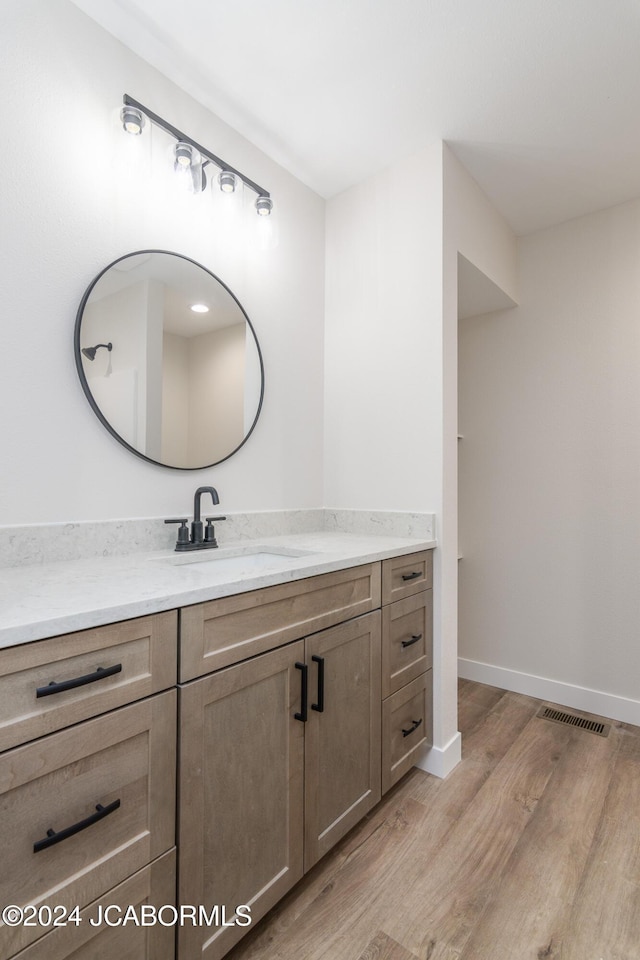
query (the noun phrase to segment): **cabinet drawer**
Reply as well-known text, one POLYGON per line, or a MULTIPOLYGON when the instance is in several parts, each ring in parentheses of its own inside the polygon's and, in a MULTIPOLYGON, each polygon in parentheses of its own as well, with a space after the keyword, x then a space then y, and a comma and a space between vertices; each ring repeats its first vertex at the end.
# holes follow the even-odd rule
POLYGON ((6 649, 0 651, 0 750, 7 749, 170 687, 176 683, 177 637, 177 612, 171 612, 145 617, 6 649), (85 681, 78 685, 66 686, 66 681, 85 681))
POLYGON ((433 632, 432 591, 428 590, 385 606, 382 611, 382 697, 387 697, 432 666, 432 636, 433 632))
MULTIPOLYGON (((175 953, 174 927, 157 923, 151 926, 139 926, 132 921, 120 926, 98 925, 105 914, 113 922, 117 922, 129 907, 134 907, 137 918, 141 916, 141 905, 153 905, 157 910, 166 905, 175 904, 175 848, 132 876, 80 912, 80 923, 56 928, 16 955, 14 960, 124 960, 173 960, 175 953)), ((168 913, 163 912, 162 917, 171 917, 168 913)))
POLYGON ((184 608, 181 613, 180 678, 183 682, 251 657, 288 642, 370 611, 380 606, 380 563, 374 563, 275 586, 184 608))
POLYGON ((433 564, 432 551, 425 551, 386 560, 382 562, 382 603, 387 604, 422 591, 432 587, 432 570, 433 564))
MULTIPOLYGON (((169 691, 0 755, 0 846, 4 858, 0 881, 0 904, 85 906, 175 845, 175 791, 176 691, 169 691)), ((37 928, 0 926, 0 957, 9 957, 42 934, 37 928)))
POLYGON ((413 766, 424 747, 432 742, 432 671, 431 669, 383 701, 382 734, 382 790, 383 794, 413 766))

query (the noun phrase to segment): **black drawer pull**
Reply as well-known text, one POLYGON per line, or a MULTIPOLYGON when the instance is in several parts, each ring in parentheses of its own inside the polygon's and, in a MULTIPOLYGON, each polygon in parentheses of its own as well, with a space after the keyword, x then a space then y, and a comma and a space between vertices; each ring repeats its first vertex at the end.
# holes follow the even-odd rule
POLYGON ((324 712, 324 658, 313 654, 312 661, 318 663, 318 676, 317 703, 311 703, 311 709, 318 712, 324 712))
POLYGON ((422 633, 411 636, 411 639, 407 640, 402 640, 401 643, 402 647, 405 648, 410 646, 422 639, 422 633))
POLYGON ((417 729, 422 723, 424 719, 420 719, 412 722, 412 725, 408 730, 402 729, 402 733, 403 737, 407 737, 417 729))
POLYGON ((403 581, 408 581, 416 579, 421 576, 421 571, 414 571, 409 574, 403 574, 402 577, 403 581))
POLYGON ((122 671, 122 664, 120 663, 107 668, 98 667, 95 672, 90 674, 64 681, 57 682, 52 681, 46 686, 40 687, 36 689, 36 698, 39 698, 59 693, 101 680, 107 677, 112 676, 122 671))
POLYGON ((308 716, 308 668, 306 664, 298 662, 295 663, 295 668, 301 670, 301 711, 294 713, 294 718, 302 722, 307 722, 308 716))
POLYGON ((101 804, 96 804, 96 812, 85 819, 58 832, 52 829, 48 829, 46 838, 34 843, 32 852, 37 853, 70 837, 92 825, 98 822, 119 808, 121 804, 120 798, 105 807, 101 804))

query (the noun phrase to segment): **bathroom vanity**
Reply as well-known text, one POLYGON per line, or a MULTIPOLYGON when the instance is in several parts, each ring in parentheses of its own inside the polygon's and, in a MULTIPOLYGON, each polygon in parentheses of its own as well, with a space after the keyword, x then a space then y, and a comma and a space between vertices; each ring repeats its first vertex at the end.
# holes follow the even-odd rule
POLYGON ((324 533, 320 552, 317 538, 294 538, 300 556, 282 554, 280 566, 258 574, 250 567, 225 581, 223 564, 193 562, 188 570, 167 556, 86 563, 84 595, 102 568, 111 607, 79 609, 83 585, 77 581, 68 587, 68 599, 54 604, 54 583, 65 571, 40 569, 40 619, 5 625, 0 652, 0 788, 4 861, 1 904, 33 905, 32 924, 0 925, 0 957, 27 960, 103 957, 195 960, 220 958, 258 921, 409 769, 431 739, 432 552, 421 544, 396 538, 337 537, 324 533), (217 925, 121 922, 128 909, 163 908, 165 922, 178 904, 217 910, 217 925), (79 627, 45 638, 46 622, 79 627), (147 580, 146 596, 135 599, 136 571, 147 580), (108 906, 114 924, 95 925, 108 906))

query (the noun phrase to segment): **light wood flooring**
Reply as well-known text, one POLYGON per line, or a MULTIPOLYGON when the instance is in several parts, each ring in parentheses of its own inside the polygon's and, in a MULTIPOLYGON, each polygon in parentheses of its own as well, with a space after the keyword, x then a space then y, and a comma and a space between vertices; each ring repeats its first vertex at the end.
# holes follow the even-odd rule
POLYGON ((459 727, 463 735, 463 760, 445 781, 414 769, 383 800, 228 956, 230 960, 517 960, 640 960, 640 728, 614 722, 608 738, 536 717, 542 701, 467 681, 460 681, 459 727))

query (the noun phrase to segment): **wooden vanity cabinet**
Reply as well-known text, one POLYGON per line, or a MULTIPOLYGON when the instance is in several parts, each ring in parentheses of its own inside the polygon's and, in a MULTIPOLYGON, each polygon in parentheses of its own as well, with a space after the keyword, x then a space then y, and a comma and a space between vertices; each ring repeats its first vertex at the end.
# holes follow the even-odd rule
POLYGON ((80 907, 82 924, 57 928, 0 926, 0 960, 173 960, 177 938, 179 960, 219 960, 250 928, 238 907, 247 905, 254 925, 311 867, 371 809, 431 740, 431 554, 427 551, 296 581, 0 651, 0 843, 3 853, 0 904, 80 907), (178 867, 178 904, 218 911, 213 924, 93 926, 101 906, 175 905, 178 867), (176 784, 178 792, 178 849, 176 853, 176 784))

